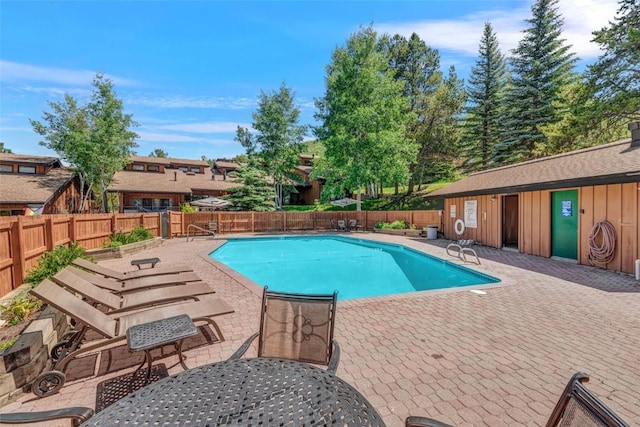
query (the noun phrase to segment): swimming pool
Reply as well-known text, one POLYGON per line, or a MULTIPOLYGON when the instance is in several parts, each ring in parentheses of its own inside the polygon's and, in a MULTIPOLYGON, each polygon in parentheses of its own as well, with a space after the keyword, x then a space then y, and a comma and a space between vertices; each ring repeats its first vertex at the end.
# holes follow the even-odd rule
POLYGON ((339 236, 289 236, 285 237, 248 238, 230 239, 211 254, 212 258, 224 264, 258 284, 277 291, 303 293, 331 293, 337 288, 339 300, 344 300, 419 291, 467 286, 500 282, 498 279, 400 245, 390 244, 339 236))

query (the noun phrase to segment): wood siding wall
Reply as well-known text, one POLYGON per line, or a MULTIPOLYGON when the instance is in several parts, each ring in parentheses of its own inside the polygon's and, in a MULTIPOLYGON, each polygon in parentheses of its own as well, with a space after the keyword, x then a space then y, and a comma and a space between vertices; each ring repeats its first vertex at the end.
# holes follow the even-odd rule
MULTIPOLYGON (((633 274, 636 259, 640 259, 640 182, 629 183, 559 189, 553 191, 577 190, 579 203, 578 230, 578 260, 580 264, 591 265, 588 258, 589 246, 589 236, 594 225, 599 221, 607 220, 615 227, 616 235, 615 258, 607 265, 595 264, 599 267, 633 274)), ((551 257, 551 189, 518 193, 519 201, 519 223, 518 248, 521 253, 546 257, 551 257)), ((453 240, 458 239, 453 229, 456 218, 464 219, 464 200, 478 200, 478 229, 466 229, 461 239, 472 239, 481 244, 498 248, 502 247, 502 193, 494 196, 476 196, 446 199, 443 217, 445 237, 453 240), (453 219, 449 214, 452 205, 456 205, 457 216, 453 219)))
POLYGON ((46 251, 50 251, 60 245, 68 245, 72 242, 78 242, 80 246, 86 249, 98 248, 108 241, 108 237, 115 231, 127 232, 140 225, 144 225, 155 236, 161 236, 161 217, 159 213, 148 214, 107 214, 85 215, 53 215, 0 217, 0 296, 4 295, 21 284, 28 271, 38 265, 38 260, 46 251))

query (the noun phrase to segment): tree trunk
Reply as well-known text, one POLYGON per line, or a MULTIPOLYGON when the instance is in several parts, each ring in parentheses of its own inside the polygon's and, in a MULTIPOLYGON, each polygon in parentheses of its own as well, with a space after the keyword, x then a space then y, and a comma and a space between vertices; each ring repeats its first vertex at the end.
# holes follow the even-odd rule
POLYGON ((357 187, 357 199, 356 197, 357 203, 357 207, 356 209, 359 213, 361 210, 361 187, 359 184, 357 187))
POLYGON ((106 194, 106 186, 104 180, 101 176, 100 185, 101 194, 102 210, 105 213, 109 212, 108 211, 108 204, 106 194))

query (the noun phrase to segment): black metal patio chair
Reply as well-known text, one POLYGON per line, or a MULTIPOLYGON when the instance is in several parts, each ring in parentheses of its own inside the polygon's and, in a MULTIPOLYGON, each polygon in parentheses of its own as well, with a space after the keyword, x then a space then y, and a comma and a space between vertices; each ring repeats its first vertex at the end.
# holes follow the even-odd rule
MULTIPOLYGON (((630 427, 620 417, 609 408, 583 385, 589 378, 587 374, 578 372, 570 379, 545 426, 548 427, 630 427)), ((404 427, 453 427, 447 424, 425 417, 407 417, 404 427)))
POLYGON ((328 372, 335 373, 339 362, 339 345, 333 338, 337 296, 337 291, 329 295, 311 295, 275 292, 271 291, 264 287, 261 314, 260 331, 248 338, 245 342, 229 359, 238 359, 246 352, 255 338, 259 336, 258 357, 283 358, 328 366, 328 372))

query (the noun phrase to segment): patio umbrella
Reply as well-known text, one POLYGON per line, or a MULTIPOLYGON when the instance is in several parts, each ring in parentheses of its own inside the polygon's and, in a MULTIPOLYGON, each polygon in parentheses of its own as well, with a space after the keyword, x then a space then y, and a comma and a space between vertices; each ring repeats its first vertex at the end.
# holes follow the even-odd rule
POLYGON ((209 207, 213 209, 218 208, 224 207, 232 204, 231 202, 215 197, 211 196, 203 199, 196 200, 191 202, 191 205, 201 207, 209 207))
POLYGON ((347 197, 341 199, 330 201, 330 204, 340 207, 345 207, 357 203, 357 200, 347 197))

